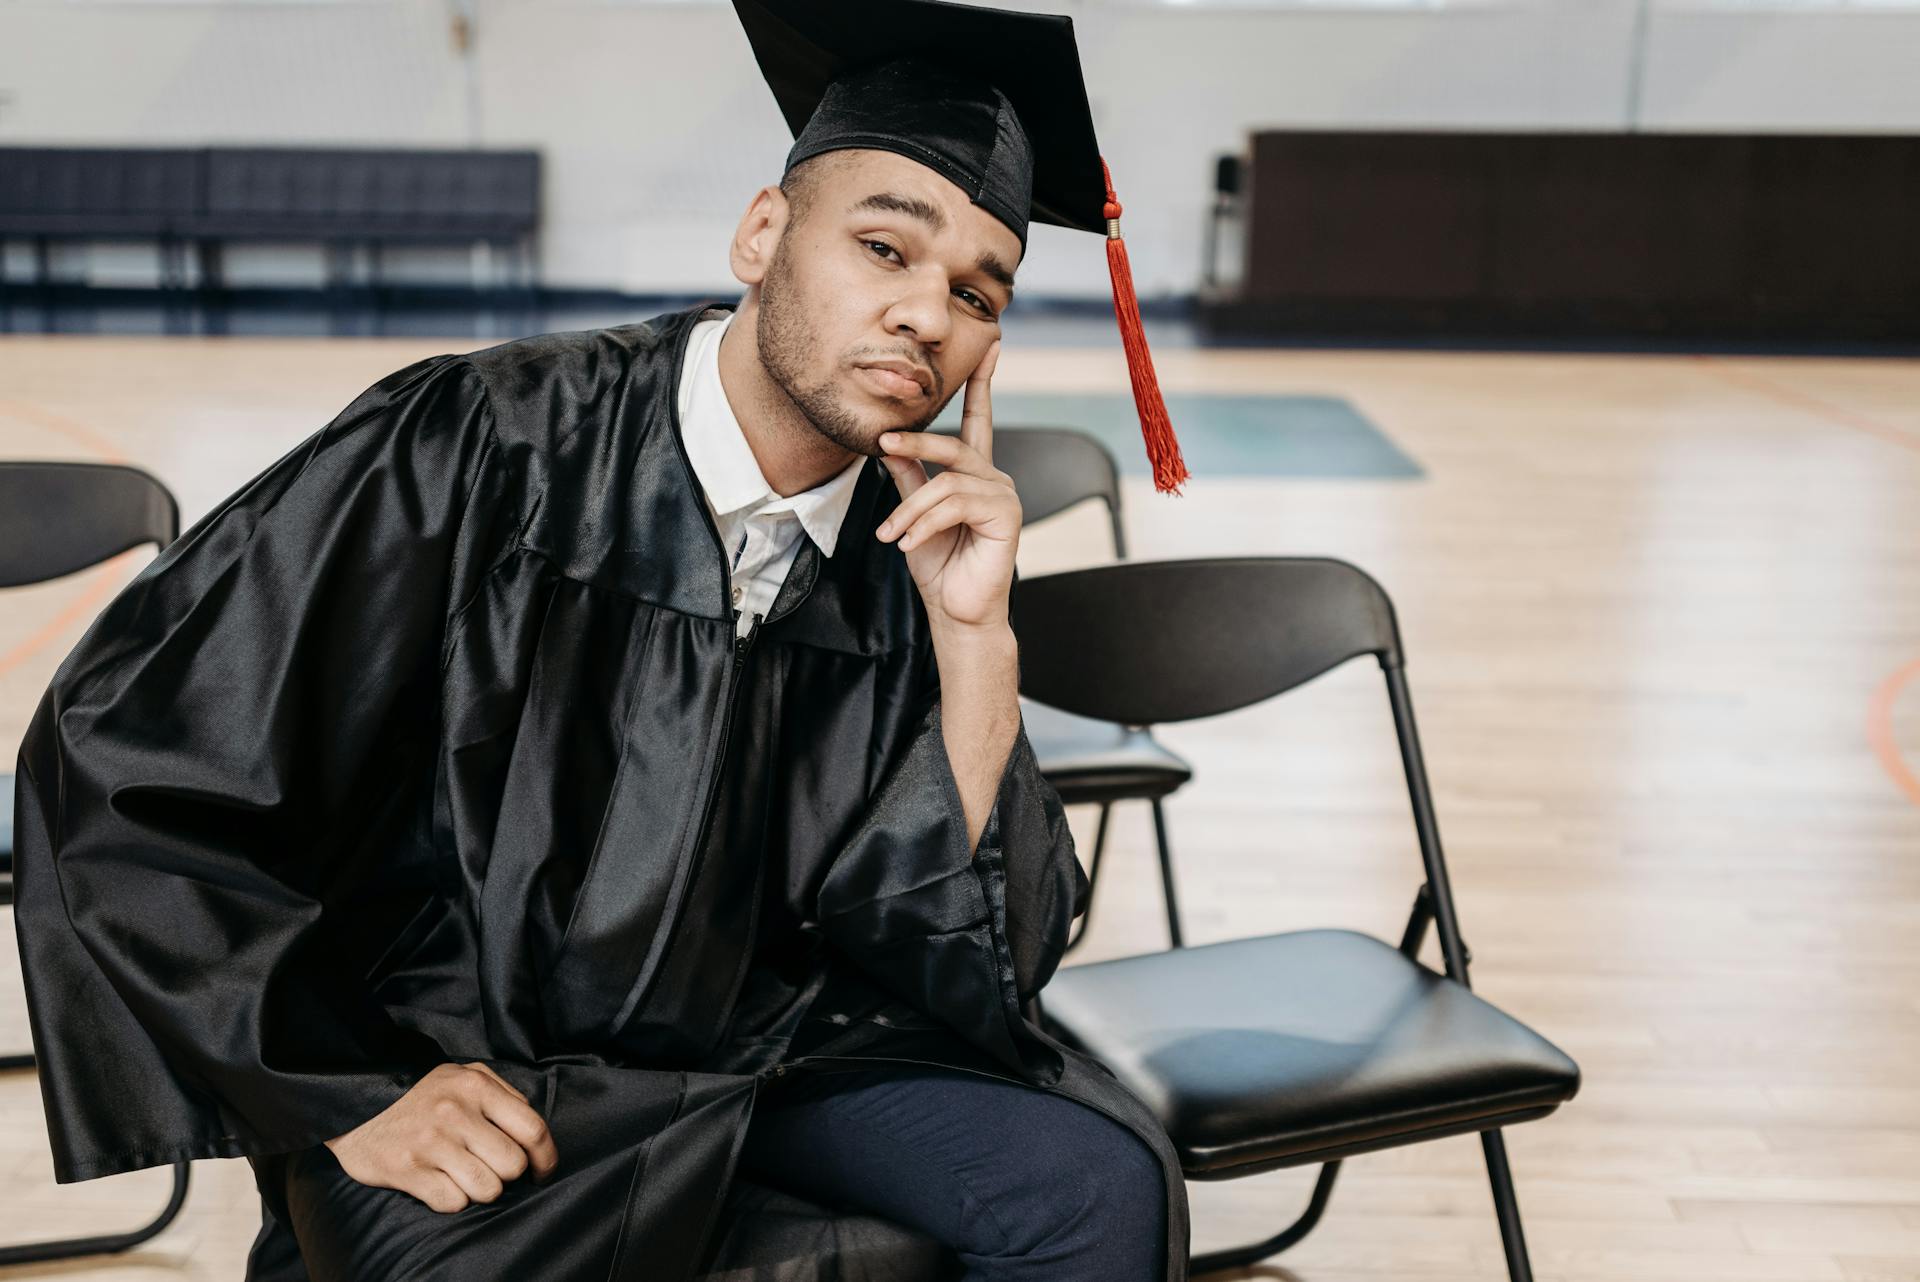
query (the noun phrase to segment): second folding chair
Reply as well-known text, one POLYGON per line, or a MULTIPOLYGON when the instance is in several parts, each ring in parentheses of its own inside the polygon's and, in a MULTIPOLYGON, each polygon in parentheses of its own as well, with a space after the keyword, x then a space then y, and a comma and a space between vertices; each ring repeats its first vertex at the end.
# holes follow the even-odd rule
POLYGON ((1416 728, 1395 613, 1381 585, 1347 562, 1322 558, 1240 557, 1122 564, 1016 580, 1011 602, 1024 694, 1076 714, 1126 723, 1162 724, 1218 715, 1280 695, 1355 657, 1373 656, 1384 674, 1424 877, 1398 943, 1349 929, 1298 930, 1061 968, 1041 995, 1040 1015, 1058 1036, 1094 1055, 1160 1116, 1191 1180, 1226 1180, 1285 1167, 1321 1165, 1306 1211, 1271 1239, 1194 1258, 1193 1274, 1248 1266, 1300 1240, 1322 1216, 1341 1162, 1351 1155, 1466 1133, 1479 1133, 1511 1282, 1532 1278, 1501 1128, 1546 1116, 1578 1091, 1580 1069, 1558 1046, 1473 993, 1416 728), (1429 924, 1437 927, 1444 974, 1417 960, 1429 924))

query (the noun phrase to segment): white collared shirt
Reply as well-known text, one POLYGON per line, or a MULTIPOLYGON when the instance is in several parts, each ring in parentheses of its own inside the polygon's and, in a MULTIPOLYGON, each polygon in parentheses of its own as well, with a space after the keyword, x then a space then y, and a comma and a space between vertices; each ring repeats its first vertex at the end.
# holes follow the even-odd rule
POLYGON ((685 448, 732 564, 732 595, 739 636, 750 630, 754 616, 766 616, 797 555, 801 533, 810 536, 826 557, 834 553, 837 537, 867 455, 855 456, 842 471, 815 487, 783 498, 767 482, 727 398, 719 373, 720 338, 738 312, 710 310, 697 321, 690 336, 679 387, 678 408, 685 448))

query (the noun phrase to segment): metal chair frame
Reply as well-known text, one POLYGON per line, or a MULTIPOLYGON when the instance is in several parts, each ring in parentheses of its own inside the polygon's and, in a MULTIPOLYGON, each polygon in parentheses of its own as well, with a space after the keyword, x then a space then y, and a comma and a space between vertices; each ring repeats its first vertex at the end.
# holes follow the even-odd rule
MULTIPOLYGON (((78 462, 0 461, 0 588, 42 582, 84 569, 123 551, 150 542, 164 550, 179 534, 178 504, 171 493, 154 475, 128 465, 78 462)), ((0 1267, 124 1252, 162 1232, 180 1212, 188 1192, 191 1163, 183 1159, 172 1163, 173 1183, 168 1203, 152 1221, 129 1232, 0 1246, 0 1267)), ((33 1053, 0 1055, 0 1071, 33 1069, 37 1064, 33 1053)), ((11 851, 0 871, 0 904, 13 902, 11 851)), ((12 806, 12 776, 2 776, 9 786, 0 789, 0 804, 12 806)))

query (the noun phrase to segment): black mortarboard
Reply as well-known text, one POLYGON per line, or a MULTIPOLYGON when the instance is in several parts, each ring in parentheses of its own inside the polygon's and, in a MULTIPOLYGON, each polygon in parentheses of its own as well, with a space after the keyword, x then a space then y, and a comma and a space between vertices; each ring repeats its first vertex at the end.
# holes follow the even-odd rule
POLYGON ((815 154, 846 147, 889 150, 927 164, 1017 233, 1024 251, 1030 219, 1106 235, 1115 308, 1157 490, 1174 493, 1187 477, 1148 352, 1119 223, 1121 208, 1097 144, 1070 18, 927 0, 733 0, 760 66, 796 139, 786 161, 787 170, 815 154))

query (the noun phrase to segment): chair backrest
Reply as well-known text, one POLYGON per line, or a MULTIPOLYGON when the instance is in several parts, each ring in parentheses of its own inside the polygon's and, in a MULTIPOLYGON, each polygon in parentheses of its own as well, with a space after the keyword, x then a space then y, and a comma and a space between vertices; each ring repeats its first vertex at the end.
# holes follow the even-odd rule
MULTIPOLYGON (((1096 436, 1076 429, 1052 427, 1024 427, 996 424, 993 437, 993 464, 1012 477, 1020 499, 1024 524, 1034 524, 1089 498, 1098 498, 1106 505, 1115 557, 1124 560, 1127 554, 1120 508, 1119 468, 1112 454, 1096 436)), ((943 428, 938 433, 957 437, 959 431, 943 428)), ((939 464, 929 464, 929 475, 937 475, 939 464)))
POLYGON ((1228 557, 1122 563, 1015 580, 1010 599, 1011 622, 1020 644, 1021 694, 1074 714, 1138 726, 1174 722, 1225 713, 1281 693, 1361 654, 1374 654, 1389 671, 1404 664, 1392 603, 1378 583, 1352 564, 1332 558, 1228 557))
POLYGON ((153 475, 130 465, 55 461, 0 461, 0 588, 37 583, 83 569, 147 541, 164 548, 179 535, 178 505, 170 491, 153 475))
MULTIPOLYGON (((1123 563, 1013 581, 1010 600, 1011 621, 1019 643, 1021 695, 1080 715, 1142 726, 1220 714, 1281 694, 1363 653, 1376 656, 1385 680, 1413 819, 1427 880, 1401 948, 1412 956, 1430 911, 1451 978, 1466 984, 1468 955, 1461 939, 1405 672, 1405 661, 1392 603, 1380 585, 1357 566, 1332 558, 1242 557, 1123 563)), ((1171 867, 1165 869, 1171 902, 1171 867)))

